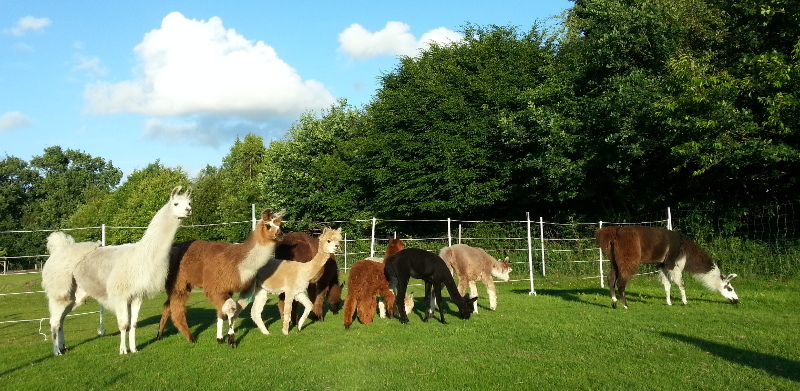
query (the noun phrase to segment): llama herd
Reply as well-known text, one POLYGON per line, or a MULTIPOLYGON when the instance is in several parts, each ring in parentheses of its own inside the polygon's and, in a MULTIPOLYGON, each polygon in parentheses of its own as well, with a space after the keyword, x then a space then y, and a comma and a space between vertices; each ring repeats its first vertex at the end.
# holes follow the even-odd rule
MULTIPOLYGON (((338 312, 344 283, 340 284, 335 254, 342 237, 341 229, 324 228, 318 239, 303 233, 282 234, 281 227, 284 212, 263 211, 253 230, 242 244, 196 240, 174 243, 175 235, 183 219, 191 215, 191 189, 181 194, 181 187, 174 187, 168 201, 155 213, 139 242, 114 246, 101 246, 99 242, 76 242, 70 235, 57 231, 48 236, 47 245, 50 256, 43 266, 42 285, 48 298, 53 355, 62 355, 67 351, 63 327, 65 315, 91 297, 116 315, 120 336, 119 354, 137 353, 135 337, 138 316, 143 300, 164 290, 167 294, 156 339, 161 340, 168 319, 189 342, 197 342, 190 331, 186 316, 186 305, 193 288, 199 287, 216 309, 218 342, 237 347, 234 325, 239 315, 252 301, 250 317, 263 334, 270 334, 261 316, 270 293, 278 295, 283 334, 287 334, 293 322, 299 331, 312 313, 317 321, 323 321, 325 299, 334 315, 338 312), (295 301, 303 306, 302 316, 296 318, 295 301), (227 321, 227 335, 223 330, 227 321)), ((482 249, 461 244, 443 248, 438 255, 423 249, 406 248, 402 240, 390 238, 384 258, 367 258, 352 264, 347 281, 348 296, 344 299, 344 327, 349 330, 355 315, 363 325, 372 324, 376 310, 405 324, 414 305, 412 293, 407 293, 410 278, 423 280, 425 287, 423 320, 427 322, 438 308, 441 323, 446 323, 442 290, 446 288, 461 318, 466 319, 478 312, 476 283, 480 280, 487 288, 490 310, 497 309, 497 295, 493 278, 508 282, 511 269, 508 260, 498 261, 482 249)), ((686 299, 681 273, 686 269, 733 303, 739 301, 729 281, 737 275, 722 276, 718 266, 697 245, 680 233, 649 227, 607 227, 597 231, 596 243, 610 258, 612 266, 608 276, 613 305, 616 309, 616 287, 626 308, 625 285, 640 263, 657 263, 669 303, 671 282, 678 284, 683 305, 686 299)))

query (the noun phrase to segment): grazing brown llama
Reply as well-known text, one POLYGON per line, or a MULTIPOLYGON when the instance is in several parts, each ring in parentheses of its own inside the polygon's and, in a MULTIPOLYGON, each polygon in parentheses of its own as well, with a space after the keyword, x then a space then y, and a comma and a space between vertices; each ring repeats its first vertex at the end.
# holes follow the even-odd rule
POLYGON ((341 239, 341 229, 334 229, 325 228, 319 239, 318 251, 311 261, 306 263, 276 259, 272 259, 258 271, 252 290, 240 294, 240 302, 245 295, 252 295, 253 301, 251 312, 251 318, 263 334, 270 334, 260 317, 267 300, 268 293, 279 294, 283 292, 286 296, 282 318, 283 324, 282 333, 287 336, 291 319, 291 311, 292 299, 299 301, 304 307, 304 311, 297 323, 298 330, 301 330, 304 323, 311 311, 313 304, 306 294, 310 281, 319 273, 332 254, 334 254, 341 239))
MULTIPOLYGON (((434 294, 441 318, 441 323, 446 323, 444 316, 444 305, 441 294, 442 288, 446 287, 451 299, 458 307, 460 317, 465 320, 470 318, 476 298, 469 299, 462 296, 459 292, 452 276, 444 261, 437 255, 422 249, 406 248, 385 259, 385 275, 390 284, 390 289, 396 289, 396 296, 405 297, 408 283, 411 277, 425 280, 425 303, 430 303, 431 310, 427 310, 423 319, 426 323, 432 315, 434 294)), ((398 314, 399 321, 404 324, 408 323, 408 317, 403 306, 399 307, 395 304, 395 309, 398 314)))
MULTIPOLYGON (((455 272, 459 279, 458 290, 463 296, 468 285, 470 292, 470 297, 478 297, 476 281, 481 281, 486 287, 490 305, 490 310, 495 311, 497 304, 497 296, 496 289, 492 276, 504 281, 509 281, 509 274, 512 270, 507 257, 502 261, 498 261, 481 248, 473 247, 463 244, 457 244, 441 249, 439 255, 451 270, 455 272)), ((473 312, 478 313, 477 300, 474 304, 473 312)))
MULTIPOLYGON (((308 289, 308 297, 314 303, 312 314, 316 320, 323 321, 325 313, 324 304, 327 297, 331 313, 337 314, 341 305, 341 287, 339 283, 339 272, 335 255, 331 254, 320 273, 311 280, 308 289)), ((302 262, 309 262, 318 253, 318 239, 301 232, 285 233, 276 246, 274 258, 302 262)), ((284 297, 282 293, 279 297, 279 308, 282 317, 284 297)), ((294 301, 292 307, 292 323, 297 321, 294 301)))
POLYGON ((718 291, 732 303, 738 303, 738 297, 729 281, 737 274, 723 276, 719 267, 699 246, 682 233, 661 228, 640 226, 609 226, 597 230, 595 236, 597 244, 610 259, 611 265, 608 276, 608 283, 612 299, 612 308, 616 308, 617 299, 615 290, 618 288, 623 308, 628 309, 625 293, 625 288, 630 277, 636 273, 639 264, 657 264, 660 278, 665 290, 667 305, 671 305, 670 289, 672 282, 676 283, 680 290, 682 304, 687 304, 682 274, 684 270, 689 271, 709 289, 718 291))
MULTIPOLYGON (((354 311, 357 315, 359 320, 363 324, 370 324, 374 318, 376 304, 375 297, 378 293, 382 296, 376 301, 381 318, 385 317, 387 304, 389 308, 389 317, 393 316, 392 310, 395 299, 394 293, 388 289, 388 284, 384 272, 383 258, 369 258, 355 263, 350 271, 348 279, 349 294, 345 300, 344 319, 345 330, 349 329, 352 322, 354 311), (369 261, 375 265, 363 264, 369 261)), ((389 237, 385 258, 405 248, 403 240, 389 237)), ((405 307, 408 313, 413 306, 413 295, 404 300, 405 307)))
POLYGON ((228 321, 227 343, 232 347, 237 347, 234 329, 235 319, 239 312, 231 299, 232 294, 247 289, 251 284, 257 272, 273 256, 277 237, 280 233, 283 211, 274 214, 268 209, 263 212, 255 228, 241 244, 195 240, 174 244, 171 256, 171 271, 166 286, 168 298, 163 307, 157 339, 161 340, 167 319, 171 317, 173 324, 190 342, 197 342, 189 329, 186 318, 186 303, 193 287, 202 287, 207 298, 213 303, 217 310, 217 342, 224 343, 223 330, 224 320, 228 321))

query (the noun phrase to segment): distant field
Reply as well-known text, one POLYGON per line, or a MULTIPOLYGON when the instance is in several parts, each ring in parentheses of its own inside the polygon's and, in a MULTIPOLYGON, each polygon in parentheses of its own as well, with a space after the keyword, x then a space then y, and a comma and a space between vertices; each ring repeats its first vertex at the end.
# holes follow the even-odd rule
MULTIPOLYGON (((262 336, 248 318, 240 321, 238 349, 215 343, 214 311, 200 292, 192 295, 188 319, 199 342, 191 345, 170 325, 163 341, 155 341, 164 294, 145 302, 137 329, 139 353, 125 356, 118 355, 119 336, 114 315, 106 314, 107 336, 96 336, 98 314, 69 317, 65 327, 69 353, 60 357, 51 356, 51 342, 40 334, 39 321, 15 323, 10 322, 48 317, 44 294, 0 295, 0 388, 7 390, 128 390, 132 389, 231 390, 375 390, 468 389, 671 390, 682 389, 727 390, 736 389, 787 390, 800 388, 800 297, 800 280, 736 279, 734 285, 741 300, 739 305, 728 304, 718 293, 706 291, 692 280, 687 280, 689 306, 665 306, 662 288, 653 276, 635 277, 628 287, 629 310, 612 310, 607 290, 599 288, 596 280, 537 279, 537 296, 529 296, 529 282, 500 283, 498 311, 488 311, 484 288, 479 285, 481 312, 468 321, 458 319, 451 303, 446 325, 420 321, 423 287, 410 287, 416 294, 416 309, 406 326, 393 319, 378 319, 371 325, 354 324, 349 332, 343 329, 342 314, 328 316, 325 322, 311 322, 300 332, 293 328, 288 337, 281 334, 273 297, 263 316, 272 335, 262 336)), ((38 274, 0 276, 0 294, 41 290, 38 274)), ((73 313, 97 311, 97 304, 92 301, 73 313)), ((48 320, 41 323, 41 332, 48 334, 48 320)))

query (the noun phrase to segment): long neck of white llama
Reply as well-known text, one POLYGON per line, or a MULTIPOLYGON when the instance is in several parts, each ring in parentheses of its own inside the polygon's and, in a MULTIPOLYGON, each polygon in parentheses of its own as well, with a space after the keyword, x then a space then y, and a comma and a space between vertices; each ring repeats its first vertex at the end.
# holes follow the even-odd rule
POLYGON ((171 246, 177 231, 181 223, 181 220, 171 215, 169 208, 169 204, 166 204, 158 211, 151 221, 139 242, 149 248, 152 254, 165 254, 169 252, 171 246))

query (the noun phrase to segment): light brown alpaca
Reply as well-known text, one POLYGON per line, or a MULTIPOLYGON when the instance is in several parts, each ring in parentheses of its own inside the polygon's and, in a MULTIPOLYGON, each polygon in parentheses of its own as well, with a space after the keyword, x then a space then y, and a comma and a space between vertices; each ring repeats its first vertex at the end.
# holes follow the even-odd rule
MULTIPOLYGON (((353 315, 357 314, 359 321, 363 324, 369 324, 373 321, 377 306, 376 295, 380 294, 389 309, 389 316, 392 317, 395 298, 394 293, 388 288, 389 284, 384 273, 384 263, 365 259, 357 262, 352 266, 348 278, 348 295, 345 299, 344 306, 344 323, 345 329, 349 329, 353 319, 353 315)), ((390 239, 386 252, 386 258, 404 248, 404 243, 399 239, 390 239)))
MULTIPOLYGON (((331 254, 320 273, 312 278, 307 291, 309 298, 314 304, 312 314, 316 320, 324 321, 324 303, 327 296, 329 305, 331 312, 337 314, 341 304, 341 288, 339 284, 339 273, 335 255, 331 254)), ((294 232, 283 235, 276 246, 274 258, 302 262, 309 262, 318 253, 318 239, 301 232, 294 232)), ((279 295, 279 306, 281 317, 283 312, 283 295, 279 295)), ((293 303, 292 322, 296 323, 297 317, 294 304, 293 303)))
POLYGON ((217 342, 224 343, 222 329, 226 318, 229 326, 227 342, 232 347, 236 347, 234 324, 238 311, 231 298, 232 294, 247 289, 251 284, 257 272, 273 255, 282 220, 283 211, 274 214, 269 210, 264 210, 255 228, 243 243, 237 244, 196 240, 174 244, 170 255, 171 263, 166 285, 168 298, 164 305, 157 338, 162 340, 165 324, 170 316, 177 329, 191 342, 197 342, 189 329, 186 318, 186 303, 193 287, 202 287, 207 298, 213 303, 217 310, 217 342))
MULTIPOLYGON (((495 310, 497 305, 497 296, 493 276, 503 281, 508 281, 512 269, 508 262, 508 257, 503 261, 498 261, 486 253, 483 249, 462 244, 457 244, 452 246, 441 249, 439 256, 444 260, 447 265, 459 278, 458 291, 463 295, 468 284, 470 289, 470 297, 478 298, 476 281, 482 281, 487 288, 490 305, 490 310, 495 310)), ((473 313, 478 313, 477 301, 474 301, 473 313)))
MULTIPOLYGON (((313 305, 306 293, 310 281, 321 271, 331 254, 335 253, 337 247, 342 238, 340 229, 333 230, 326 227, 319 239, 318 252, 310 262, 305 263, 276 259, 272 259, 263 267, 259 270, 253 285, 253 302, 251 310, 251 318, 263 334, 270 334, 260 317, 267 300, 268 293, 278 294, 284 293, 286 298, 282 317, 283 325, 282 332, 287 336, 291 319, 291 311, 292 299, 296 300, 303 305, 304 311, 297 324, 300 331, 311 310, 313 305)), ((242 303, 242 297, 247 293, 241 293, 239 302, 242 303)))

